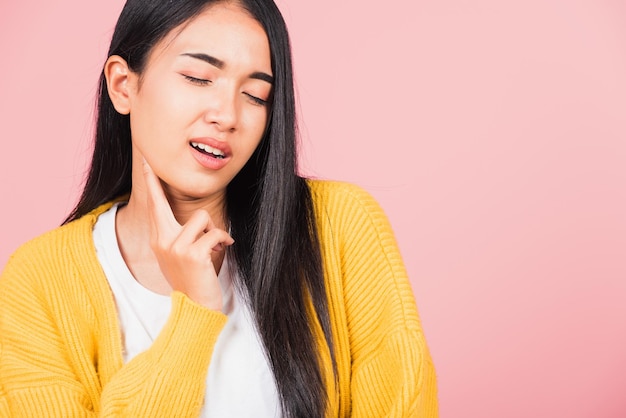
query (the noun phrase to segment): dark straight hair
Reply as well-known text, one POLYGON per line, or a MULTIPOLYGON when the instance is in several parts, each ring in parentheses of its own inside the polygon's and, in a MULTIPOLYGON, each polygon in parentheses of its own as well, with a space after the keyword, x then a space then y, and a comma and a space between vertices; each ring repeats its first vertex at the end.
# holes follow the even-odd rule
MULTIPOLYGON (((290 44, 285 23, 273 0, 241 0, 236 2, 263 26, 269 40, 274 81, 268 125, 260 144, 248 162, 227 187, 226 210, 235 244, 227 250, 235 262, 239 280, 237 284, 250 304, 277 386, 284 417, 324 417, 328 404, 328 390, 314 333, 315 318, 311 318, 307 305, 310 298, 330 351, 335 380, 336 368, 329 312, 311 193, 305 179, 299 176, 297 170, 297 141, 294 91, 290 44)), ((109 98, 104 73, 100 77, 93 157, 81 198, 64 223, 77 219, 104 203, 131 192, 131 140, 129 116, 118 114, 109 98)), ((175 28, 197 16, 207 8, 222 0, 128 0, 117 22, 108 54, 122 56, 134 72, 142 74, 153 47, 175 28)))

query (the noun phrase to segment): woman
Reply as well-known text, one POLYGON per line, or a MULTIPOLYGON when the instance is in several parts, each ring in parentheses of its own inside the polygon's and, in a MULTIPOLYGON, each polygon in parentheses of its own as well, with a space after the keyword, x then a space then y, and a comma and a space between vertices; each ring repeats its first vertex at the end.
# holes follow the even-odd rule
POLYGON ((306 180, 297 174, 294 99, 289 41, 284 22, 272 0, 212 1, 162 1, 128 0, 119 18, 101 78, 95 146, 90 171, 80 201, 63 226, 22 246, 11 258, 0 280, 0 416, 205 416, 210 417, 437 416, 435 374, 406 276, 388 221, 371 197, 356 187, 340 183, 306 180))

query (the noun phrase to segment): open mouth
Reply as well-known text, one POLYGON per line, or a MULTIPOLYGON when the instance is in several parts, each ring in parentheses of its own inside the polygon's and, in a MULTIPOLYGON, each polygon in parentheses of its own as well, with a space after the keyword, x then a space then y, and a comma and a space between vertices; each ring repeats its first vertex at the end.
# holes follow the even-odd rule
POLYGON ((224 153, 220 150, 212 147, 206 144, 194 142, 190 142, 191 146, 198 151, 206 155, 219 159, 224 159, 225 157, 224 153))

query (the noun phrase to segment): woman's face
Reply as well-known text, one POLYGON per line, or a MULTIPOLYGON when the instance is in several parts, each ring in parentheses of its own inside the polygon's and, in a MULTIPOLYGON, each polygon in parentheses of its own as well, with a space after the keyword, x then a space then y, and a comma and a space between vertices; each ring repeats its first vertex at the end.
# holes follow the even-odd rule
POLYGON ((245 164, 258 146, 266 127, 269 109, 268 103, 272 87, 270 48, 266 34, 260 24, 238 6, 220 3, 209 8, 200 15, 171 33, 152 50, 142 74, 129 77, 130 119, 134 157, 134 170, 141 172, 142 156, 164 182, 167 192, 182 198, 201 198, 223 195, 228 184, 245 164))

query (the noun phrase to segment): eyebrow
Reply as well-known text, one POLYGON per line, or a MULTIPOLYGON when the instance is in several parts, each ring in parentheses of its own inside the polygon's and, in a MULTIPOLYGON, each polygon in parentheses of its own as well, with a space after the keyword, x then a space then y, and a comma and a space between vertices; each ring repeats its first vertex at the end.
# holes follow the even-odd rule
MULTIPOLYGON (((223 69, 226 65, 224 61, 204 53, 183 53, 182 56, 186 56, 203 61, 219 69, 223 69)), ((270 84, 274 84, 274 77, 266 73, 257 71, 250 74, 249 78, 254 79, 265 81, 270 84)))

